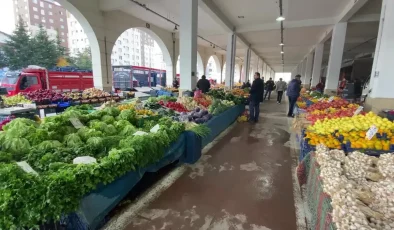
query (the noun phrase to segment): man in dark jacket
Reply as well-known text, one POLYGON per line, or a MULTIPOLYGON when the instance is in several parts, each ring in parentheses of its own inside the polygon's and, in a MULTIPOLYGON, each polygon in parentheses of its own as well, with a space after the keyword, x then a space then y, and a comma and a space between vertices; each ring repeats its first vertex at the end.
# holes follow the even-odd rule
POLYGON ((200 79, 197 83, 197 88, 203 92, 201 93, 207 93, 210 89, 210 82, 207 80, 205 74, 204 76, 203 74, 202 79, 200 79))
POLYGON ((262 99, 263 94, 264 90, 264 84, 262 80, 261 78, 260 80, 260 73, 256 72, 254 76, 254 80, 251 87, 250 94, 250 105, 249 103, 250 116, 249 121, 252 122, 258 122, 259 116, 259 106, 262 99))
POLYGON ((274 85, 276 84, 274 82, 271 77, 265 84, 266 84, 266 90, 264 98, 264 101, 267 97, 268 94, 268 100, 270 100, 271 93, 274 89, 274 85))
POLYGON ((288 86, 287 90, 287 94, 289 101, 289 111, 287 115, 289 117, 293 117, 293 113, 294 107, 300 94, 301 88, 301 76, 296 74, 295 79, 291 80, 288 86))

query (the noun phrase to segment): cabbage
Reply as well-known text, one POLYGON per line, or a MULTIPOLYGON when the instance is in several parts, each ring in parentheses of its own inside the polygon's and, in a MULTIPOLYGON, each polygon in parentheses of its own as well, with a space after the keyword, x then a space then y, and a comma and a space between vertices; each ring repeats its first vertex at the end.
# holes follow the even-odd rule
POLYGON ((92 137, 88 139, 86 143, 92 147, 94 148, 92 149, 98 150, 103 148, 104 146, 103 142, 103 138, 99 137, 92 137))
MULTIPOLYGON (((7 151, 11 153, 15 156, 19 156, 16 158, 20 158, 29 152, 31 147, 28 140, 24 138, 9 138, 2 146, 3 150, 7 151)), ((20 159, 15 159, 18 160, 20 159)))
POLYGON ((131 123, 129 121, 125 120, 118 120, 120 121, 116 121, 114 124, 115 128, 119 130, 123 130, 125 126, 126 127, 127 125, 131 125, 131 123))
POLYGON ((103 135, 104 134, 100 131, 94 129, 86 128, 88 127, 84 127, 80 129, 79 129, 77 133, 80 136, 82 140, 87 141, 89 138, 94 137, 102 137, 103 135))
POLYGON ((120 110, 118 108, 114 107, 108 107, 102 110, 105 114, 112 116, 113 117, 119 116, 118 115, 120 114, 120 110))
POLYGON ((70 134, 65 136, 64 139, 64 143, 65 143, 67 147, 78 147, 82 145, 83 145, 83 143, 81 139, 78 134, 74 133, 75 134, 70 134))
POLYGON ((59 141, 55 140, 50 140, 52 141, 46 140, 48 141, 44 141, 37 146, 37 149, 43 152, 48 152, 55 149, 63 146, 59 141))
POLYGON ((100 122, 95 122, 90 124, 90 128, 94 129, 98 131, 105 132, 107 128, 108 125, 106 123, 102 122, 98 121, 100 122))
POLYGON ((113 117, 109 115, 106 115, 102 117, 101 120, 106 123, 109 124, 113 124, 115 121, 114 117, 113 117))
POLYGON ((123 136, 130 136, 136 132, 137 130, 134 126, 130 125, 128 125, 124 127, 120 134, 123 136))
POLYGON ((109 135, 113 135, 117 134, 118 131, 116 129, 113 125, 107 125, 107 127, 105 131, 105 133, 109 135))

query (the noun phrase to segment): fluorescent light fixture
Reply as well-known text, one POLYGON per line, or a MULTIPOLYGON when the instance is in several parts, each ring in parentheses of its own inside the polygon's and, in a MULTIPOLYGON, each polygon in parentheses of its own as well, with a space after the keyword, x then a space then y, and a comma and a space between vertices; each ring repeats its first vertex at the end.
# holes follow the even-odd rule
POLYGON ((239 19, 244 19, 246 17, 242 16, 238 16, 239 19))
POLYGON ((280 16, 275 20, 278 21, 284 21, 286 19, 282 16, 280 16))
POLYGON ((278 45, 283 46, 284 46, 284 43, 281 43, 278 45))

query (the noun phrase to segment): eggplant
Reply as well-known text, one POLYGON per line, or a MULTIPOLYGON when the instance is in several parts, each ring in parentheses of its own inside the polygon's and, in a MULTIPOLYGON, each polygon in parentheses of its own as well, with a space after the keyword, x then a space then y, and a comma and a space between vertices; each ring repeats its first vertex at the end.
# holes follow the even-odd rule
POLYGON ((200 108, 198 106, 195 110, 195 112, 200 112, 200 108))
POLYGON ((204 116, 208 114, 208 111, 206 110, 202 110, 201 114, 202 112, 202 116, 204 116))

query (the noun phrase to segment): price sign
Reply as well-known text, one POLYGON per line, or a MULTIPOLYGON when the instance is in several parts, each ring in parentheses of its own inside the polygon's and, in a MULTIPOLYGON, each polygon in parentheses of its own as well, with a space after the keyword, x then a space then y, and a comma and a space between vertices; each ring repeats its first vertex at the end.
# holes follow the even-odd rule
POLYGON ((378 131, 378 128, 374 125, 373 124, 367 132, 366 135, 366 139, 371 140, 375 135, 378 131))
POLYGON ((332 102, 334 100, 334 96, 331 96, 328 100, 328 102, 332 102))
POLYGON ((23 104, 23 107, 26 108, 32 109, 36 109, 36 104, 23 104))
POLYGON ((363 106, 359 106, 356 111, 355 111, 353 116, 355 116, 359 114, 363 109, 363 106))
POLYGON ((38 175, 38 173, 25 161, 21 161, 23 162, 17 162, 16 164, 23 170, 27 173, 32 173, 30 174, 38 175))
POLYGON ((79 129, 85 126, 80 122, 81 121, 77 118, 71 118, 69 119, 70 121, 76 129, 79 129))

